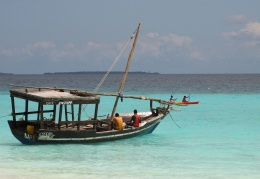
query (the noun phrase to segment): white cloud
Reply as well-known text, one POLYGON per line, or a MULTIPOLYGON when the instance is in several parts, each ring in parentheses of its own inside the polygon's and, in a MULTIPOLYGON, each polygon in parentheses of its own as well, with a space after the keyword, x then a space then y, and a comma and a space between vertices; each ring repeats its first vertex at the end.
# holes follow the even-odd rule
POLYGON ((191 46, 193 40, 190 37, 186 36, 181 36, 171 33, 167 35, 158 35, 160 34, 154 32, 150 32, 144 36, 139 43, 140 49, 139 47, 139 51, 141 51, 142 55, 148 56, 155 57, 161 56, 162 57, 168 54, 169 53, 173 53, 171 52, 176 51, 180 52, 181 51, 180 48, 187 48, 191 46))
POLYGON ((190 45, 192 43, 192 39, 190 37, 186 36, 180 36, 170 33, 172 34, 170 34, 167 36, 165 36, 161 37, 163 43, 168 43, 169 45, 178 46, 183 46, 190 45))
POLYGON ((2 47, 0 47, 0 56, 14 58, 19 58, 24 59, 32 57, 42 56, 46 56, 46 60, 57 61, 62 61, 63 58, 72 58, 76 60, 78 58, 85 56, 90 53, 102 53, 102 49, 104 51, 108 49, 107 45, 101 44, 97 44, 93 42, 87 42, 85 46, 80 47, 76 47, 73 43, 68 43, 62 46, 58 46, 52 42, 35 42, 37 43, 30 44, 20 48, 9 49, 2 47))
POLYGON ((226 43, 226 47, 225 45, 223 49, 218 50, 224 53, 222 54, 225 54, 223 59, 229 59, 230 63, 232 61, 247 63, 259 63, 260 55, 260 22, 255 21, 253 22, 246 23, 244 27, 239 30, 235 31, 227 32, 223 34, 226 39, 227 39, 226 43))
MULTIPOLYGON (((67 64, 71 64, 71 60, 76 63, 85 66, 85 64, 90 64, 87 66, 96 66, 100 68, 104 68, 112 63, 119 54, 123 46, 127 42, 122 42, 115 44, 111 44, 97 43, 90 41, 81 46, 78 46, 73 43, 67 43, 60 46, 52 42, 38 42, 27 45, 21 48, 9 49, 0 46, 0 57, 5 57, 12 58, 14 62, 19 59, 20 63, 27 63, 36 62, 36 61, 54 66, 57 65, 59 66, 67 64)), ((167 35, 161 35, 155 32, 151 32, 143 36, 140 36, 135 54, 139 59, 158 62, 158 59, 168 61, 178 60, 182 61, 185 59, 201 60, 205 60, 203 53, 195 49, 192 44, 193 42, 192 38, 188 36, 182 36, 171 33, 167 35)), ((128 51, 131 46, 130 44, 129 47, 123 55, 128 55, 128 51)), ((121 58, 126 58, 122 56, 121 58)))
POLYGON ((246 16, 242 15, 234 15, 236 16, 231 16, 226 19, 225 21, 230 24, 243 24, 247 22, 248 21, 246 16))
MULTIPOLYGON (((52 42, 38 42, 27 45, 25 47, 12 49, 6 49, 0 46, 0 57, 7 57, 22 64, 29 63, 44 63, 47 65, 55 66, 55 65, 59 66, 67 64, 71 64, 72 59, 74 63, 81 64, 80 66, 86 66, 85 64, 89 64, 88 66, 95 66, 99 68, 104 68, 109 67, 118 55, 126 42, 122 42, 115 44, 111 44, 97 43, 90 41, 81 46, 78 46, 73 43, 67 43, 60 46, 52 42)), ((140 37, 137 44, 137 48, 135 51, 135 56, 140 59, 146 64, 145 60, 158 62, 158 58, 163 64, 163 61, 173 61, 194 60, 205 60, 203 53, 195 49, 192 44, 193 40, 188 36, 182 36, 171 33, 167 35, 161 35, 155 32, 150 32, 145 35, 140 37)), ((130 43, 129 47, 120 59, 127 58, 131 45, 130 43)))
POLYGON ((158 44, 164 43, 164 44, 166 43, 172 46, 179 46, 190 45, 192 43, 192 39, 190 37, 186 36, 181 36, 171 33, 167 35, 158 35, 160 34, 153 32, 148 33, 145 37, 147 38, 144 40, 155 40, 159 43, 158 44))
POLYGON ((148 38, 155 38, 159 36, 159 34, 157 33, 151 32, 146 35, 148 38))
POLYGON ((227 32, 223 34, 226 38, 235 42, 235 44, 245 45, 249 46, 258 47, 260 46, 260 22, 250 22, 246 24, 245 27, 240 30, 236 31, 227 32))
MULTIPOLYGON (((138 57, 142 60, 144 64, 150 63, 159 64, 159 63, 164 64, 169 64, 169 66, 173 66, 179 70, 181 69, 185 71, 182 64, 188 64, 187 67, 192 63, 204 63, 208 61, 208 55, 196 46, 193 43, 193 39, 188 36, 182 36, 172 33, 165 35, 161 35, 157 33, 147 33, 144 37, 140 39, 138 46, 138 57), (181 65, 178 67, 176 66, 181 65)), ((169 67, 164 67, 167 68, 169 67)))
POLYGON ((40 50, 47 49, 51 49, 55 48, 55 45, 51 42, 36 42, 38 43, 30 44, 28 47, 28 49, 34 50, 35 49, 42 49, 40 50))
POLYGON ((43 55, 43 54, 47 56, 49 56, 50 52, 54 51, 56 48, 55 44, 51 42, 36 42, 38 43, 30 44, 26 47, 21 49, 23 50, 20 52, 24 54, 27 55, 25 54, 32 56, 37 56, 38 54, 43 55))
POLYGON ((49 54, 50 52, 56 49, 56 45, 55 47, 54 43, 48 42, 38 42, 36 43, 27 45, 27 46, 21 48, 7 49, 3 48, 5 47, 1 47, 0 51, 0 55, 3 56, 7 57, 11 57, 20 58, 18 57, 24 58, 36 55, 40 53, 40 54, 45 53, 49 54))
POLYGON ((68 43, 64 45, 64 48, 67 49, 71 49, 75 48, 75 45, 72 43, 68 43))
POLYGON ((250 22, 252 23, 248 23, 245 28, 241 30, 241 33, 247 33, 252 36, 255 37, 259 38, 260 36, 260 22, 250 22))
POLYGON ((195 50, 190 52, 190 57, 191 59, 195 59, 201 61, 206 61, 206 57, 199 51, 195 50))
POLYGON ((0 55, 7 57, 12 57, 14 55, 12 50, 8 49, 6 49, 2 48, 1 50, 0 48, 0 55))

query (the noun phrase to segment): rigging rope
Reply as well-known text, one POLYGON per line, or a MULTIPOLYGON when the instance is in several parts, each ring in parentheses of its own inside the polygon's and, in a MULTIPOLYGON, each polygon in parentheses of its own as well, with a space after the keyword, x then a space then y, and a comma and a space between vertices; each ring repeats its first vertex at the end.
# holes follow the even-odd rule
MULTIPOLYGON (((118 55, 113 63, 109 69, 103 77, 97 86, 94 90, 94 92, 97 92, 106 79, 109 74, 112 70, 115 65, 119 60, 121 56, 129 44, 132 39, 133 39, 135 34, 137 30, 137 28, 128 40, 121 51, 120 51, 119 55, 118 55)), ((82 111, 86 111, 85 110, 87 106, 88 105, 85 105, 82 110, 82 111)), ((77 118, 76 116, 75 118, 77 118)))
POLYGON ((9 115, 0 116, 0 118, 7 117, 8 116, 12 116, 12 114, 7 114, 9 115))
POLYGON ((102 79, 95 89, 94 92, 97 92, 102 84, 103 84, 109 74, 112 70, 114 66, 118 61, 128 45, 131 40, 132 38, 133 40, 133 37, 136 31, 135 31, 133 35, 131 37, 127 42, 117 57, 111 66, 102 79))
POLYGON ((176 126, 180 128, 180 127, 175 121, 171 115, 169 112, 169 114, 172 120, 175 124, 176 126))

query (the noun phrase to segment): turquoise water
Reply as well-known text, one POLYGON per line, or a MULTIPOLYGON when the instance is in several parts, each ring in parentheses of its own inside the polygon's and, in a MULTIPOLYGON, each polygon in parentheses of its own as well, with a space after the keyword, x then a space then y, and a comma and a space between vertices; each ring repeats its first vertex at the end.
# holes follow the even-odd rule
MULTIPOLYGON (((201 102, 197 105, 183 106, 174 106, 182 111, 171 111, 171 116, 167 116, 155 130, 152 134, 147 135, 130 139, 95 144, 79 145, 61 145, 29 146, 23 145, 12 136, 6 121, 11 117, 0 117, 0 178, 48 178, 52 179, 67 178, 176 178, 259 178, 260 174, 260 122, 259 118, 260 114, 260 104, 259 106, 260 93, 256 92, 252 93, 248 93, 249 89, 246 88, 247 92, 242 92, 236 93, 228 91, 227 93, 210 91, 201 93, 195 93, 191 94, 191 100, 198 100, 201 102)), ((131 102, 125 99, 123 103, 119 103, 118 112, 127 111, 131 112, 134 106, 138 106, 139 111, 149 110, 149 102, 145 101, 131 102)), ((6 90, 2 90, 5 92, 0 93, 1 116, 10 114, 10 97, 6 90)), ((164 89, 159 93, 157 88, 157 93, 152 93, 150 88, 148 92, 142 91, 143 95, 151 97, 161 98, 167 100, 171 94, 164 89)), ((113 98, 110 97, 102 97, 102 103, 99 111, 99 115, 107 114, 112 108, 108 107, 113 98)), ((174 97, 182 98, 183 93, 173 93, 174 97)), ((227 89, 222 86, 221 89, 227 89)))

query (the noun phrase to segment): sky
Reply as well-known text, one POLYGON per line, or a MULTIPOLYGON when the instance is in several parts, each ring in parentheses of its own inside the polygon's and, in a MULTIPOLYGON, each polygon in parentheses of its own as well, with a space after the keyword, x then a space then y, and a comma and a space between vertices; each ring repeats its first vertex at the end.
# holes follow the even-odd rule
MULTIPOLYGON (((137 44, 132 59, 130 71, 157 72, 163 74, 193 74, 260 73, 260 0, 219 0, 215 1, 209 0, 113 0, 106 1, 102 0, 46 0, 42 1, 36 0, 0 0, 0 73, 29 74, 40 74, 50 72, 107 71, 118 57, 124 46, 140 22, 141 26, 137 44)), ((131 45, 130 43, 114 67, 112 71, 124 71, 131 45)))

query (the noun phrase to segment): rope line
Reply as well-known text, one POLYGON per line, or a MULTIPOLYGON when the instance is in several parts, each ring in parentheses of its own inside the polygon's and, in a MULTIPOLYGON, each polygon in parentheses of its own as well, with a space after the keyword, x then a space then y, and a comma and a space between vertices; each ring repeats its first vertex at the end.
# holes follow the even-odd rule
POLYGON ((9 115, 0 116, 0 118, 7 117, 8 116, 12 116, 12 114, 7 114, 9 115))
MULTIPOLYGON (((106 79, 109 74, 112 70, 115 65, 119 60, 121 56, 129 44, 132 39, 133 39, 135 34, 137 30, 137 28, 128 40, 122 49, 119 54, 116 58, 112 65, 111 65, 109 69, 103 77, 97 86, 94 90, 94 92, 97 92, 106 79)), ((87 105, 85 105, 82 110, 83 112, 84 110, 86 114, 85 108, 86 110, 87 105)), ((74 117, 77 118, 77 117, 78 116, 74 117)))
POLYGON ((106 79, 109 74, 112 70, 114 66, 118 61, 123 53, 127 47, 133 36, 131 36, 131 37, 127 42, 119 54, 116 58, 115 60, 109 69, 103 77, 102 79, 95 89, 94 92, 97 92, 106 79))
POLYGON ((169 114, 172 120, 175 124, 176 126, 180 128, 180 127, 175 121, 170 113, 169 114))

